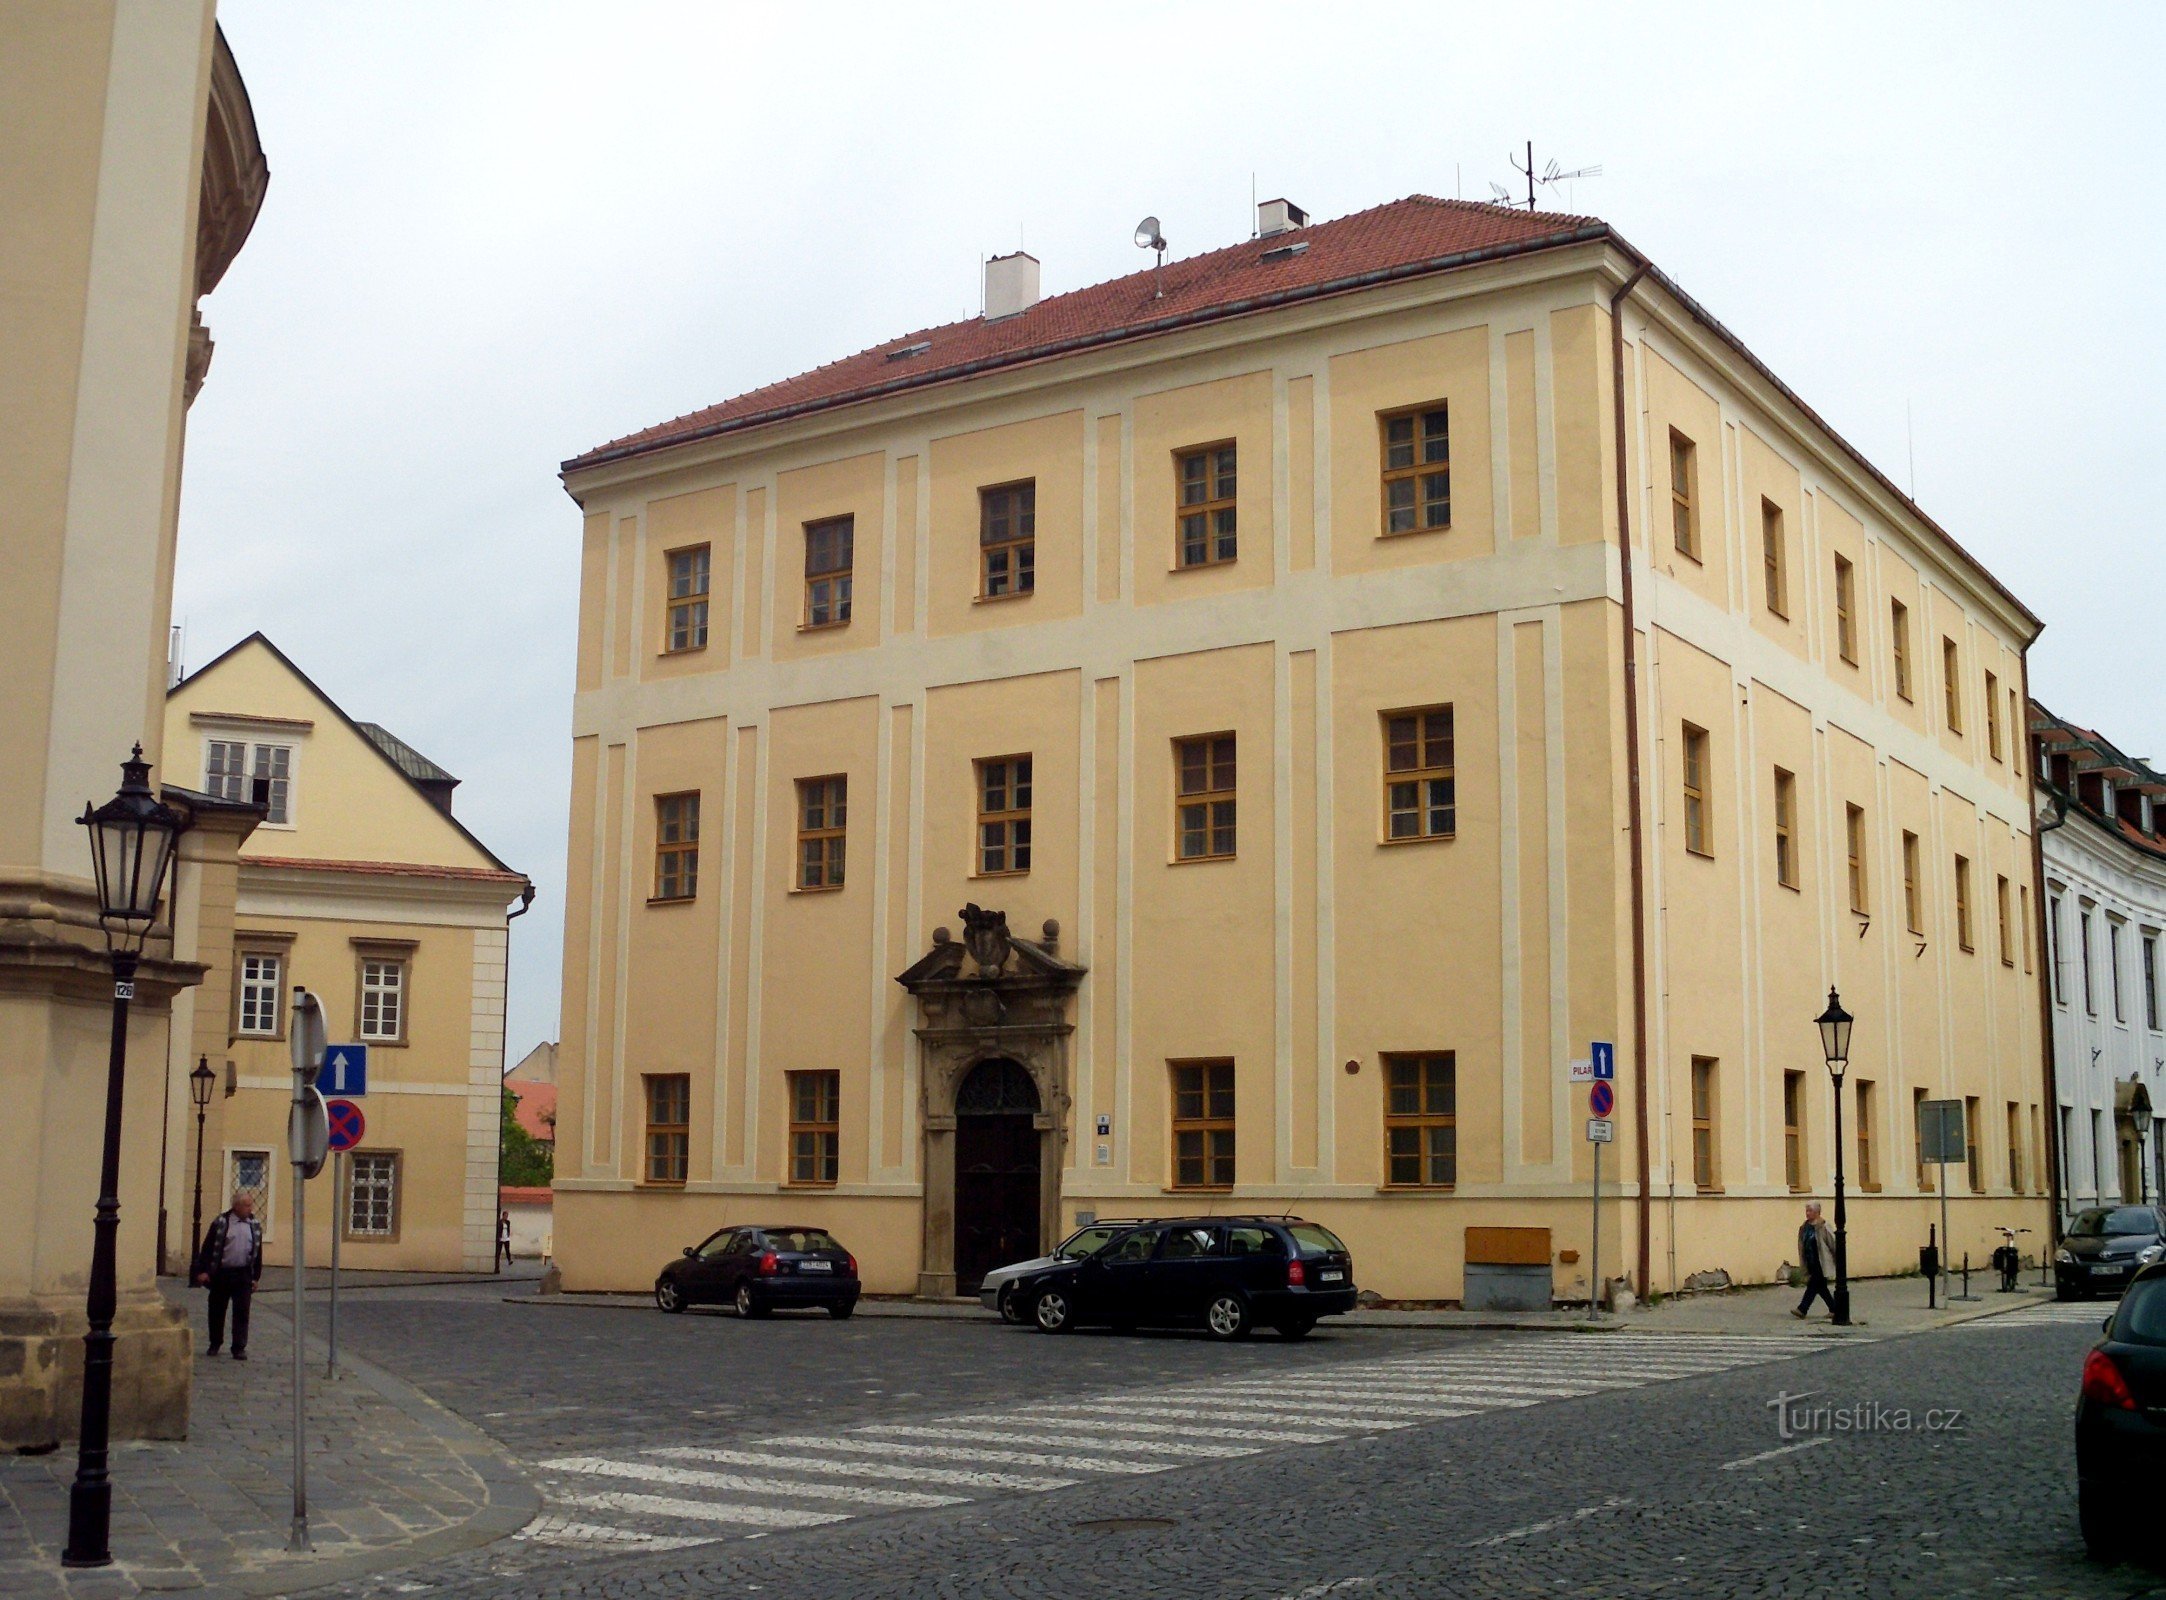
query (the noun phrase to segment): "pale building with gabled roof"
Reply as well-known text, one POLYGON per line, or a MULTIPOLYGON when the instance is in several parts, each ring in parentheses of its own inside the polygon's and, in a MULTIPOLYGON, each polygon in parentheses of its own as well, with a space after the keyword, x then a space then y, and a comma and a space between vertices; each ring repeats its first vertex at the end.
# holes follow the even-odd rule
MULTIPOLYGON (((229 807, 251 807, 255 825, 234 847, 227 902, 200 911, 208 980, 176 1001, 167 1193, 194 1195, 193 1115, 182 1079, 206 1059, 221 1082, 206 1130, 202 1180, 208 1214, 238 1187, 258 1193, 269 1261, 292 1259, 285 1125, 291 1094, 287 1031, 293 987, 306 986, 324 1002, 332 1040, 369 1045, 366 1135, 349 1157, 343 1192, 333 1194, 329 1170, 311 1186, 309 1260, 323 1263, 336 1225, 344 1264, 357 1269, 487 1270, 494 1256, 508 922, 531 899, 532 887, 453 816, 450 793, 459 780, 378 724, 356 722, 260 632, 178 682, 167 696, 165 770, 169 779, 229 807)), ((205 896, 220 896, 220 875, 204 873, 205 896)), ((169 1257, 190 1230, 170 1229, 169 1257)))

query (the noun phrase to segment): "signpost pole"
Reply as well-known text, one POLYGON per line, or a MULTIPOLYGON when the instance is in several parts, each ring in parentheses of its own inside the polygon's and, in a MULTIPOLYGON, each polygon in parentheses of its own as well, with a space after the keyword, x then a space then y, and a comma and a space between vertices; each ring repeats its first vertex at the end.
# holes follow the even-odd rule
POLYGON ((1948 1222, 1948 1213, 1945 1146, 1943 1145, 1941 1159, 1938 1164, 1938 1183, 1941 1213, 1939 1274, 1941 1283, 1941 1298, 1945 1301, 1951 1297, 1953 1285, 1950 1270, 1950 1238, 1948 1222))
POLYGON ((290 1033, 293 1087, 288 1133, 292 1178, 293 1261, 292 1266, 292 1449, 293 1505, 288 1551, 305 1552, 313 1550, 308 1524, 306 1485, 305 1240, 305 1183, 322 1168, 324 1131, 323 1101, 314 1084, 322 1065, 327 1033, 320 1001, 303 987, 296 986, 290 1033))
POLYGON ((1595 1142, 1593 1148, 1592 1225, 1590 1256, 1590 1320, 1601 1316, 1600 1300, 1601 1288, 1600 1265, 1600 1183, 1602 1142, 1595 1142))
POLYGON ((327 1380, 334 1380, 338 1377, 337 1358, 337 1324, 341 1219, 344 1191, 345 1151, 336 1151, 332 1157, 333 1195, 333 1214, 331 1219, 330 1278, 327 1319, 327 1380))

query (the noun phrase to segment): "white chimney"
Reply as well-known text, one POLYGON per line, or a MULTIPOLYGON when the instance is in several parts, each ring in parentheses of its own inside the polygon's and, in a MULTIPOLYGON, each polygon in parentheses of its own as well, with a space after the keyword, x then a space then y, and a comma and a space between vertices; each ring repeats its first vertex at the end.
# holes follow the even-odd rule
POLYGON ((1263 201, 1257 205, 1257 237, 1269 237, 1299 228, 1306 224, 1308 216, 1305 210, 1282 198, 1263 201))
POLYGON ((1040 299, 1040 262, 1024 251, 987 259, 984 269, 984 320, 991 321, 1019 314, 1040 299))

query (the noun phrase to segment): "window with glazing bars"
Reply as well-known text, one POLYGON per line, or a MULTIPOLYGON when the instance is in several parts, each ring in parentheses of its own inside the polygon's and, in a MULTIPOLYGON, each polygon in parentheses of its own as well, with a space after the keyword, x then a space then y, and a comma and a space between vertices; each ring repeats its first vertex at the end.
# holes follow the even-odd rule
POLYGON ((2141 938, 2146 1026, 2156 1032, 2160 1027, 2159 985, 2158 980, 2158 936, 2147 932, 2141 938))
POLYGON ((1783 512, 1772 501, 1762 498, 1762 521, 1764 595, 1766 608, 1771 614, 1788 619, 1786 559, 1783 512))
POLYGON ((654 898, 658 900, 691 899, 697 892, 700 821, 700 793, 690 792, 656 797, 656 853, 654 898))
POLYGON ((1943 637, 1943 656, 1945 719, 1948 730, 1960 734, 1962 730, 1960 687, 1960 664, 1959 647, 1953 639, 1943 637))
POLYGON ((2005 964, 2013 966, 2015 957, 2011 889, 2009 879, 2004 875, 1996 875, 1996 905, 2000 959, 2005 964))
POLYGON ((2097 1015, 2092 953, 2092 912, 2087 906, 2079 910, 2079 955, 2082 971, 2082 982, 2085 1008, 2088 1015, 2097 1015))
POLYGON ((804 527, 805 551, 805 627, 814 628, 845 624, 851 617, 854 553, 854 516, 845 516, 807 523, 804 527))
POLYGON ((1879 1185, 1874 1159, 1873 1141, 1875 1126, 1875 1086, 1871 1081, 1861 1080, 1856 1085, 1856 1131, 1859 1186, 1865 1189, 1877 1189, 1879 1185))
POLYGON ((683 1184, 688 1177, 690 1079, 688 1074, 657 1074, 644 1076, 646 1123, 644 1177, 648 1183, 683 1184))
POLYGON ((1914 1138, 1914 1160, 1917 1188, 1923 1192, 1932 1192, 1935 1186, 1934 1167, 1925 1159, 1923 1133, 1923 1111, 1928 1099, 1929 1091, 1922 1089, 1914 1089, 1912 1126, 1914 1138))
POLYGON ((1176 850, 1179 861, 1230 858, 1236 853, 1236 738, 1230 733, 1176 740, 1174 749, 1177 778, 1176 821, 1176 850))
POLYGON ((2122 978, 2120 961, 2122 924, 2118 920, 2108 919, 2108 948, 2109 990, 2115 1022, 2125 1021, 2122 990, 2122 978))
POLYGON ((1974 1192, 1983 1192, 1982 1144, 1978 1119, 1980 1102, 1978 1097, 1965 1097, 1966 1164, 1969 1187, 1974 1192))
POLYGON ((363 1040, 391 1042, 403 1039, 403 1002, 407 963, 399 958, 363 957, 359 964, 359 1034, 363 1040))
POLYGON ((1175 1189, 1224 1189, 1233 1186, 1235 1175, 1235 1118, 1234 1063, 1230 1061, 1172 1062, 1174 1165, 1175 1189))
POLYGON ((1229 442, 1177 453, 1175 461, 1178 565, 1185 568, 1232 562, 1237 556, 1237 449, 1229 442))
POLYGON ((2003 759, 1999 688, 1996 675, 1988 671, 1984 675, 1984 702, 1986 711, 1988 752, 1991 758, 1997 761, 2003 759))
POLYGON ((1804 1112, 1804 1078, 1801 1072, 1788 1071, 1783 1074, 1784 1156, 1787 1186, 1794 1192, 1805 1189, 1804 1112))
POLYGON ((1899 697, 1907 701, 1912 699, 1910 664, 1909 617, 1908 609, 1899 601, 1891 601, 1891 647, 1894 672, 1894 688, 1899 697))
POLYGON ((1974 950, 1972 921, 1971 866, 1969 859, 1959 854, 1954 857, 1954 882, 1957 934, 1959 946, 1964 951, 1974 950))
POLYGON ((1034 589, 1035 507, 1035 481, 1031 480, 980 490, 981 514, 980 546, 981 562, 981 596, 991 598, 1032 593, 1034 589))
POLYGON ((398 1157, 395 1153, 356 1151, 348 1158, 347 1237, 389 1237, 396 1233, 398 1157))
POLYGON ((1455 1055, 1450 1052, 1384 1055, 1386 1083, 1387 1184, 1393 1187, 1450 1187, 1456 1183, 1456 1106, 1455 1055))
POLYGON ((280 1031, 283 988, 282 981, 283 957, 275 952, 242 952, 238 961, 237 1032, 244 1035, 275 1038, 280 1031))
POLYGON ((802 889, 840 888, 844 882, 847 811, 847 778, 842 775, 800 780, 797 785, 799 809, 797 888, 802 889))
POLYGON ((1451 837, 1455 830, 1455 762, 1453 709, 1448 706, 1384 713, 1386 838, 1396 840, 1451 837))
POLYGON ((1774 771, 1774 800, 1775 856, 1779 884, 1793 888, 1798 888, 1796 822, 1795 775, 1777 767, 1774 771))
POLYGON ((1451 517, 1448 407, 1433 405, 1382 417, 1382 488, 1385 534, 1449 528, 1451 517))
POLYGON ((790 1181, 793 1185, 832 1186, 839 1178, 839 1071, 797 1071, 788 1074, 790 1114, 789 1135, 790 1159, 790 1181))
POLYGON ((703 545, 668 552, 667 650, 672 653, 703 649, 708 643, 711 572, 711 546, 703 545))
POLYGON ((1717 1060, 1707 1057, 1693 1057, 1690 1065, 1691 1079, 1692 1153, 1694 1185, 1699 1191, 1713 1191, 1718 1185, 1716 1154, 1716 1084, 1717 1060))
POLYGON ((2024 1167, 2022 1114, 2020 1102, 2008 1102, 2006 1106, 2007 1120, 2009 1185, 2012 1191, 2019 1193, 2024 1189, 2024 1167))
POLYGON ((979 803, 977 873, 981 875, 1028 873, 1031 863, 1032 757, 1024 755, 977 762, 979 803))
POLYGON ((1687 851, 1702 855, 1713 855, 1708 800, 1709 767, 1708 736, 1706 731, 1685 723, 1682 728, 1682 785, 1684 840, 1687 851))
POLYGON ((1669 448, 1674 548, 1695 560, 1699 559, 1696 482, 1696 449, 1693 440, 1672 428, 1669 434, 1669 448))
POLYGON ((1857 662, 1855 616, 1855 577, 1852 562, 1837 554, 1834 559, 1835 608, 1838 651, 1841 660, 1854 666, 1857 662))
POLYGON ((1923 934, 1922 901, 1922 888, 1920 880, 1919 838, 1915 833, 1904 831, 1902 835, 1902 852, 1906 922, 1907 930, 1914 934, 1923 934))
POLYGON ((1846 805, 1846 843, 1848 859, 1848 882, 1851 911, 1862 914, 1869 913, 1869 886, 1865 812, 1858 805, 1846 805))

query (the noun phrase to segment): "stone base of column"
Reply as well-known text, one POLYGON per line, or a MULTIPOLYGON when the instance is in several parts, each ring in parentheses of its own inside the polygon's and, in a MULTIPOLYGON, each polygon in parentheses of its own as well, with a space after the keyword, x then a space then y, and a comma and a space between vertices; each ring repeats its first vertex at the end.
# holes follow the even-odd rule
MULTIPOLYGON (((79 1428, 86 1314, 80 1301, 67 1307, 18 1299, 0 1302, 0 1451, 40 1450, 76 1440, 79 1428)), ((122 1298, 114 1320, 115 1345, 110 1438, 184 1439, 187 1433, 193 1373, 193 1335, 186 1314, 153 1292, 122 1298)))
POLYGON ((916 1298, 930 1300, 943 1300, 956 1298, 957 1292, 957 1275, 952 1272, 920 1272, 916 1298))

